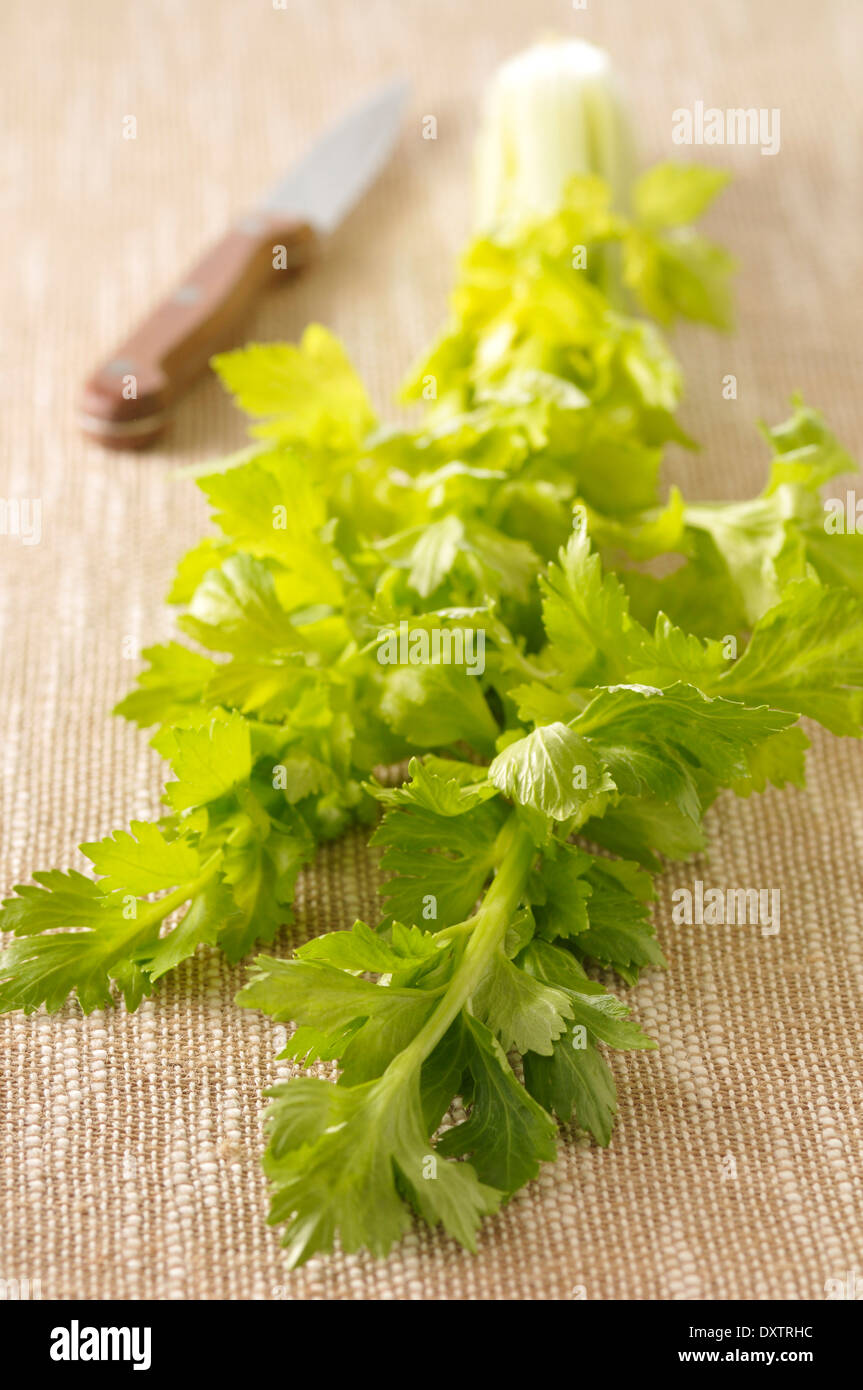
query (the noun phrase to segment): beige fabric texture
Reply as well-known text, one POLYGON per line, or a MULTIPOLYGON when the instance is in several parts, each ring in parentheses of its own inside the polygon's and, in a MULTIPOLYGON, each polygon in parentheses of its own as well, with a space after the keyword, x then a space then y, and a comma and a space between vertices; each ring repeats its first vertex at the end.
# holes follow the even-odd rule
MULTIPOLYGON (((591 0, 585 10, 561 0, 363 0, 289 0, 282 10, 263 0, 57 0, 49 6, 5 0, 2 13, 5 255, 2 270, 2 497, 42 499, 41 544, 0 535, 1 889, 44 867, 86 864, 73 847, 157 810, 163 768, 144 735, 109 714, 135 676, 139 646, 167 637, 172 619, 162 602, 176 559, 207 527, 204 499, 174 470, 239 446, 244 426, 212 377, 184 400, 164 444, 144 456, 106 454, 77 435, 73 407, 81 377, 235 214, 245 210, 333 115, 396 72, 413 80, 412 108, 393 162, 311 272, 258 307, 247 337, 294 339, 312 318, 341 333, 384 413, 400 376, 442 320, 456 252, 470 225, 470 161, 479 89, 498 63, 545 31, 584 35, 609 47, 628 87, 645 162, 684 154, 734 169, 735 183, 710 217, 710 229, 739 259, 737 332, 728 338, 695 328, 675 334, 689 388, 683 418, 704 451, 670 458, 667 472, 693 496, 743 496, 760 487, 766 457, 754 421, 783 418, 793 389, 821 406, 858 457, 862 215, 860 169, 862 14, 858 0, 591 0), (781 110, 781 151, 771 158, 750 147, 679 150, 671 144, 671 112, 694 102, 781 110), (738 400, 722 399, 724 374, 738 376, 738 400), (423 116, 437 117, 437 140, 422 139, 423 116), (125 116, 137 117, 137 139, 121 138, 125 116)), ((863 808, 860 746, 816 734, 808 790, 720 802, 709 815, 712 857, 667 873, 655 916, 671 963, 628 994, 637 1016, 660 1044, 655 1054, 613 1055, 621 1115, 609 1150, 562 1134, 559 1159, 483 1228, 478 1256, 420 1227, 386 1259, 330 1257, 286 1273, 259 1166, 261 1090, 286 1070, 274 1061, 279 1030, 231 1001, 245 974, 202 952, 137 1011, 0 1019, 0 1279, 40 1281, 43 1298, 470 1299, 824 1298, 826 1281, 863 1271, 859 1174, 863 808), (672 926, 669 893, 698 879, 723 887, 780 888, 782 928, 672 926)), ((297 927, 277 948, 376 914, 376 867, 359 836, 325 849, 301 885, 297 927)))

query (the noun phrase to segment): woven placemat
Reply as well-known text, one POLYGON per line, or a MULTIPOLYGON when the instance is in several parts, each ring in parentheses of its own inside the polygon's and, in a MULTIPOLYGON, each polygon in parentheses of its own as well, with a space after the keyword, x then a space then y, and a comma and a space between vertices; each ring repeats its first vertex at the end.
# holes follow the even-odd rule
MULTIPOLYGON (((162 768, 142 735, 108 714, 134 677, 138 647, 169 635, 162 600, 175 560, 206 526, 204 500, 173 469, 237 447, 243 427, 213 379, 194 389, 161 450, 139 458, 105 454, 76 435, 72 406, 81 375, 226 221, 282 170, 333 113, 398 71, 414 79, 413 109, 394 161, 316 268, 260 307, 249 336, 293 339, 313 317, 341 333, 381 406, 441 318, 455 253, 470 223, 470 151, 478 89, 499 61, 544 31, 584 34, 610 48, 630 90, 645 160, 672 156, 671 111, 695 103, 781 110, 781 151, 771 158, 750 147, 684 151, 732 167, 737 178, 710 223, 740 261, 738 330, 731 339, 692 329, 676 336, 690 390, 683 421, 705 446, 701 455, 671 458, 668 471, 692 496, 739 496, 760 486, 765 454, 754 433, 755 417, 782 418, 793 388, 824 409, 843 439, 861 456, 859 288, 863 280, 859 165, 861 13, 858 0, 591 1, 585 10, 558 0, 363 0, 289 0, 286 10, 225 0, 59 0, 48 7, 6 0, 2 17, 6 254, 2 270, 2 497, 42 500, 41 543, 0 536, 1 889, 54 864, 84 866, 71 847, 157 810, 162 768), (423 116, 437 117, 437 140, 422 139, 423 116), (721 395, 726 373, 738 377, 738 399, 721 395), (136 116, 137 139, 123 140, 125 116, 136 116)), ((202 952, 132 1017, 117 1012, 0 1019, 0 1281, 38 1281, 44 1298, 823 1298, 826 1280, 863 1272, 859 1175, 863 806, 860 747, 816 734, 808 790, 719 803, 709 815, 713 857, 667 874, 656 916, 671 968, 647 978, 628 996, 659 1051, 613 1057, 621 1114, 610 1150, 563 1134, 559 1160, 485 1227, 477 1257, 420 1228, 388 1259, 320 1257, 286 1275, 259 1168, 261 1090, 277 1076, 278 1029, 231 1003, 244 972, 202 952), (781 888, 781 932, 672 925, 669 894, 698 878, 719 885, 781 888)), ((359 836, 326 848, 302 883, 293 941, 376 914, 376 869, 359 836)))

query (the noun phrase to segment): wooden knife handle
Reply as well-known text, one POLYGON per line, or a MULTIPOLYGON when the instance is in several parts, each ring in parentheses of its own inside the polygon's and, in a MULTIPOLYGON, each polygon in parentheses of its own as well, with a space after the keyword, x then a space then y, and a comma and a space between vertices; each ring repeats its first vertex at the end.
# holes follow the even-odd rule
POLYGON ((177 289, 156 309, 85 383, 79 420, 84 433, 109 448, 134 449, 147 445, 163 430, 169 408, 215 353, 233 345, 240 321, 261 289, 299 271, 314 255, 316 236, 311 226, 277 215, 255 214, 238 223, 191 269, 177 289))

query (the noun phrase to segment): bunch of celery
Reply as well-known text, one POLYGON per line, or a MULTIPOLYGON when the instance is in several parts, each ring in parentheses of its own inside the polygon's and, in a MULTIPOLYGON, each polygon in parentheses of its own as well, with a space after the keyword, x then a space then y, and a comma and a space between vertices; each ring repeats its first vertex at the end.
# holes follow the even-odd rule
MULTIPOLYGON (((5 902, 0 925, 17 938, 0 959, 0 1009, 57 1009, 73 993, 86 1011, 107 1005, 116 987, 129 1007, 204 943, 238 960, 289 922, 296 878, 319 844, 359 821, 370 826, 387 875, 384 920, 312 939, 289 959, 260 958, 238 1002, 297 1025, 284 1054, 303 1064, 339 1060, 338 1083, 306 1075, 272 1091, 266 1164, 293 1264, 334 1246, 385 1253, 418 1212, 472 1248, 477 1224, 555 1155, 556 1120, 573 1121, 607 1144, 617 1101, 603 1049, 653 1046, 589 969, 612 968, 627 985, 664 960, 650 918, 653 873, 704 848, 703 812, 724 788, 741 795, 804 780, 803 714, 841 735, 859 736, 863 709, 863 572, 860 537, 826 535, 819 487, 851 464, 818 415, 798 402, 789 422, 765 434, 771 454, 765 490, 746 502, 689 505, 676 488, 662 501, 657 477, 666 442, 690 443, 676 421, 680 373, 655 324, 680 316, 726 322, 728 258, 690 228, 723 183, 707 169, 661 165, 635 181, 626 216, 597 175, 551 176, 555 206, 534 186, 529 216, 501 192, 501 178, 529 157, 488 153, 497 137, 486 131, 485 207, 497 220, 463 255, 448 327, 407 383, 405 398, 425 403, 417 428, 381 428, 339 343, 323 327, 309 327, 300 345, 255 345, 215 360, 216 372, 254 422, 250 449, 199 477, 218 530, 182 559, 170 597, 187 640, 148 649, 148 666, 118 712, 148 728, 172 769, 163 817, 83 846, 97 877, 49 870, 5 902), (379 771, 411 759, 406 782, 384 786, 379 771), (649 562, 671 555, 678 567, 659 578, 649 562), (468 1110, 458 1125, 445 1120, 455 1096, 468 1110), (471 668, 450 658, 467 649, 484 654, 471 668)), ((583 127, 615 179, 612 115, 605 115, 592 77, 583 127)))

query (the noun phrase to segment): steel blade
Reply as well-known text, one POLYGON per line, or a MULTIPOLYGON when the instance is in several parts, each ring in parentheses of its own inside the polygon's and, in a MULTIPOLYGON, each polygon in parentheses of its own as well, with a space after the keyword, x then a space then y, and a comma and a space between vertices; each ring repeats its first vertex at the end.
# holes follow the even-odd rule
POLYGON ((353 109, 321 137, 289 174, 272 189, 261 206, 262 210, 293 214, 325 233, 331 232, 376 177, 390 153, 396 140, 408 90, 407 81, 397 81, 378 91, 370 99, 353 109))

